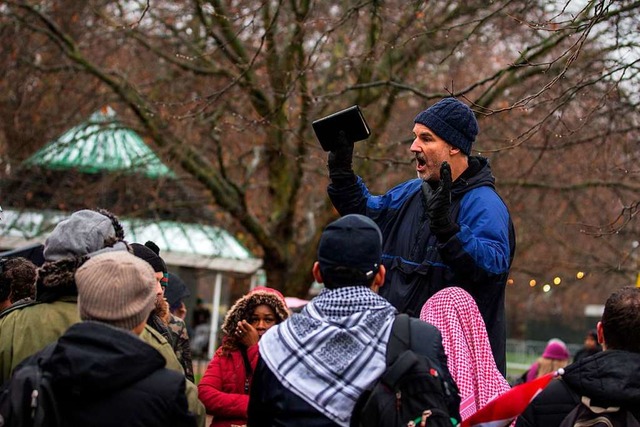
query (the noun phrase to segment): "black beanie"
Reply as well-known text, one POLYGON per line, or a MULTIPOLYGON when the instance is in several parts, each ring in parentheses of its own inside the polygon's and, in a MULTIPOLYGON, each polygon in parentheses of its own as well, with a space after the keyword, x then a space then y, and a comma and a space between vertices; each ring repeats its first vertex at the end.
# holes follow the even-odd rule
POLYGON ((151 249, 143 244, 136 243, 129 244, 133 250, 133 254, 139 258, 141 258, 152 266, 155 272, 160 272, 167 273, 167 268, 165 263, 162 258, 151 249))
POLYGON ((470 155, 471 149, 479 130, 478 124, 475 116, 472 110, 465 104, 454 98, 450 97, 440 101, 420 113, 415 117, 414 122, 424 125, 449 144, 460 149, 465 155, 470 155))

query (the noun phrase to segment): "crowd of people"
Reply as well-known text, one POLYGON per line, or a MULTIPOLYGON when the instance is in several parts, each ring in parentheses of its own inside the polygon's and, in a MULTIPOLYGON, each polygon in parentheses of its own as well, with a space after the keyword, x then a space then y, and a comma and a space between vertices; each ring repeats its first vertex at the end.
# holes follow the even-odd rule
MULTIPOLYGON (((37 266, 22 257, 0 261, 0 426, 21 425, 43 407, 64 426, 204 426, 209 415, 212 427, 257 426, 381 426, 388 412, 398 414, 395 426, 454 426, 466 422, 498 397, 514 391, 506 379, 505 285, 515 250, 515 233, 508 209, 496 191, 488 160, 470 155, 479 127, 471 109, 455 98, 445 98, 420 113, 414 118, 412 150, 418 177, 397 186, 380 196, 373 196, 352 169, 353 143, 341 132, 336 149, 328 154, 329 196, 341 217, 324 227, 311 273, 324 289, 300 310, 290 310, 276 286, 254 288, 229 307, 221 327, 222 341, 196 387, 189 336, 201 336, 185 324, 187 285, 168 269, 155 242, 128 242, 118 218, 106 210, 79 210, 57 224, 44 243, 44 264, 37 266), (400 381, 392 382, 390 378, 418 378, 429 382, 428 400, 400 381), (54 408, 45 406, 45 390, 53 390, 54 408), (37 372, 37 382, 24 382, 32 372, 37 372), (409 404, 420 401, 419 410, 409 404)), ((516 426, 558 426, 569 418, 572 424, 594 413, 640 418, 640 288, 617 289, 606 302, 601 322, 585 338, 585 348, 571 359, 565 343, 553 338, 520 381, 525 385, 551 374, 558 376, 517 416, 516 426)), ((198 312, 203 319, 196 328, 209 326, 209 318, 198 312)))

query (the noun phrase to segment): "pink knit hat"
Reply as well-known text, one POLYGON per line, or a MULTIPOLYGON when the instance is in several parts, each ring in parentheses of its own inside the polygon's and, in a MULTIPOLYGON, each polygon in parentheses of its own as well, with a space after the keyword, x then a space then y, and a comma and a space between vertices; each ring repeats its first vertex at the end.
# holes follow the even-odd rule
POLYGON ((569 359, 569 354, 568 350, 566 346, 562 341, 558 340, 553 340, 549 342, 544 351, 542 357, 555 360, 564 360, 569 359))

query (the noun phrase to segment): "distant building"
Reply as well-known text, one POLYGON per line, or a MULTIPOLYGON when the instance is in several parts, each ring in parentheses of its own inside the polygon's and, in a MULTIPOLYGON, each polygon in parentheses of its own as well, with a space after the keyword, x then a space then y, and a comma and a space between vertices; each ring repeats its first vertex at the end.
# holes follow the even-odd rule
POLYGON ((167 200, 188 201, 195 198, 169 167, 165 165, 136 132, 123 126, 118 120, 115 112, 108 106, 95 113, 86 121, 70 129, 35 153, 2 185, 4 218, 0 223, 0 251, 10 251, 22 248, 32 249, 43 243, 47 235, 59 221, 77 209, 103 207, 117 214, 123 225, 127 241, 143 243, 150 239, 160 247, 160 254, 167 263, 170 271, 179 275, 191 290, 191 297, 185 302, 189 311, 193 311, 197 298, 202 298, 212 311, 212 328, 210 352, 217 340, 218 328, 227 309, 235 300, 263 279, 261 259, 255 257, 231 234, 222 227, 214 225, 213 215, 200 205, 195 208, 173 207, 167 200), (152 198, 154 193, 159 198, 157 204, 152 198), (135 219, 130 212, 136 212, 135 219))

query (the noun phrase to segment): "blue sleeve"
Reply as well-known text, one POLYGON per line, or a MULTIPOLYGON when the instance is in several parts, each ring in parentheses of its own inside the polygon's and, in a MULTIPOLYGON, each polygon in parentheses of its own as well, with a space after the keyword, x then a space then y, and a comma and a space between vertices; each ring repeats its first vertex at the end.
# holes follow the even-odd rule
POLYGON ((356 183, 345 187, 337 187, 331 183, 328 187, 328 194, 334 206, 341 216, 354 213, 366 215, 380 224, 385 222, 388 218, 390 211, 396 212, 412 194, 420 190, 421 181, 417 178, 400 184, 393 188, 383 195, 372 195, 364 183, 361 177, 357 177, 356 183))
POLYGON ((460 227, 460 231, 448 241, 442 244, 440 253, 443 259, 455 271, 471 281, 476 282, 490 276, 505 274, 509 271, 510 261, 509 226, 510 222, 508 210, 504 203, 491 187, 479 187, 466 194, 461 201, 457 222, 460 227))

